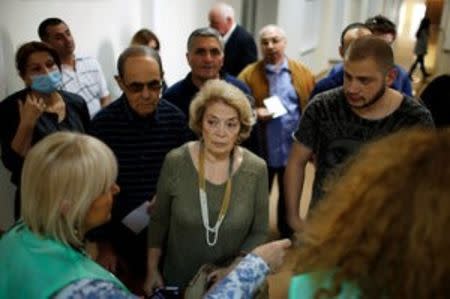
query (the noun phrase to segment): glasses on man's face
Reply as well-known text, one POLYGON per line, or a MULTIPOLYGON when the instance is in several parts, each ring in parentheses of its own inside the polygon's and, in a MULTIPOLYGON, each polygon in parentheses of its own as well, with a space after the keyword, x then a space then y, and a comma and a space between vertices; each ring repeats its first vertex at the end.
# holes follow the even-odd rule
POLYGON ((133 82, 129 84, 125 84, 126 88, 130 91, 134 93, 142 92, 143 91, 145 86, 147 86, 147 89, 150 91, 159 92, 163 86, 162 81, 156 80, 152 80, 154 81, 144 82, 133 82))

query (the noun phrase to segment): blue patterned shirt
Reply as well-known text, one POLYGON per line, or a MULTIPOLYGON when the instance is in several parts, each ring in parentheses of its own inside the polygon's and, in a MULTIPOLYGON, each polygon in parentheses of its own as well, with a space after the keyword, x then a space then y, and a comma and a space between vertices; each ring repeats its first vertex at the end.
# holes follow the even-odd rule
MULTIPOLYGON (((255 291, 262 283, 269 272, 269 268, 262 258, 254 254, 247 254, 240 262, 230 273, 226 276, 209 292, 204 297, 204 299, 251 299, 255 291)), ((71 284, 56 294, 52 299, 132 299, 137 299, 137 297, 119 289, 112 282, 96 279, 82 279, 71 284)))
POLYGON ((292 135, 295 131, 299 123, 301 111, 300 112, 299 100, 298 96, 292 84, 291 73, 288 67, 287 59, 285 58, 284 62, 278 70, 277 70, 275 65, 266 64, 265 69, 269 84, 270 96, 278 96, 286 109, 287 113, 277 118, 273 119, 267 123, 267 128, 266 132, 268 152, 268 163, 269 167, 282 167, 286 165, 289 152, 293 142, 292 135))

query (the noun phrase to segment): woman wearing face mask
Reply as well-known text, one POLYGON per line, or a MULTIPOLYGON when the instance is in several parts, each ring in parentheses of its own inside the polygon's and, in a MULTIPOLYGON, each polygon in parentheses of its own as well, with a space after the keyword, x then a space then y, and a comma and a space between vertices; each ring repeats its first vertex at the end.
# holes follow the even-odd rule
MULTIPOLYGON (((77 95, 59 90, 61 79, 60 67, 61 63, 56 51, 46 44, 34 41, 21 45, 16 54, 16 67, 20 76, 25 84, 25 88, 9 96, 0 103, 0 136, 2 160, 6 168, 11 171, 11 180, 16 186, 20 186, 20 176, 24 157, 32 146, 34 144, 49 134, 59 131, 70 131, 85 132, 89 123, 89 115, 87 107, 83 99, 77 95)), ((21 189, 17 188, 15 210, 15 217, 18 218, 20 214, 19 198, 21 189)))

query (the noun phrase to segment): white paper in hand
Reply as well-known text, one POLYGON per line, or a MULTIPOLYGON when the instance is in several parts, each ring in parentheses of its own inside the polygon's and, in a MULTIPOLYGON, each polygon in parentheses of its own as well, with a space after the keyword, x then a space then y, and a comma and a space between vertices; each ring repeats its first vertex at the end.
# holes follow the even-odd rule
POLYGON ((269 113, 273 114, 271 118, 276 118, 281 116, 287 113, 287 110, 279 97, 275 95, 267 98, 263 100, 265 106, 269 112, 269 113))
POLYGON ((144 203, 132 211, 125 217, 122 219, 122 223, 136 234, 138 234, 148 225, 150 217, 147 211, 148 205, 149 207, 149 203, 150 202, 146 201, 144 203))

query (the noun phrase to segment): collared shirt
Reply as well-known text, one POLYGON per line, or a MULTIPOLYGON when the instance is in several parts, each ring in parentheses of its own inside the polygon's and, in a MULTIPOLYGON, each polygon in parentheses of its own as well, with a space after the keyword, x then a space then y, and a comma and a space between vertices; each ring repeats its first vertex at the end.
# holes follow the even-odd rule
POLYGON ((224 44, 226 44, 232 34, 235 29, 236 29, 237 25, 235 22, 230 29, 223 37, 224 44))
POLYGON ((75 57, 75 70, 66 65, 62 65, 62 89, 79 95, 86 101, 89 111, 91 119, 101 108, 100 98, 108 96, 107 84, 100 66, 96 59, 89 57, 75 57))
POLYGON ((288 67, 287 59, 285 58, 279 69, 274 65, 266 64, 265 69, 269 84, 270 96, 278 96, 286 109, 287 113, 277 118, 273 119, 267 123, 267 128, 266 132, 267 136, 268 160, 268 165, 271 167, 282 167, 286 165, 289 152, 293 142, 292 135, 295 131, 299 123, 301 111, 300 110, 298 96, 292 84, 291 73, 288 67))
POLYGON ((147 200, 151 199, 156 190, 156 185, 161 167, 165 156, 170 150, 183 144, 188 140, 189 132, 187 128, 185 117, 181 111, 165 100, 160 100, 156 110, 151 116, 141 117, 135 113, 129 105, 125 95, 121 97, 100 111, 94 118, 92 122, 91 134, 103 141, 112 149, 118 161, 119 170, 117 182, 121 189, 114 202, 112 214, 112 221, 117 223, 121 221, 123 217, 147 200))

